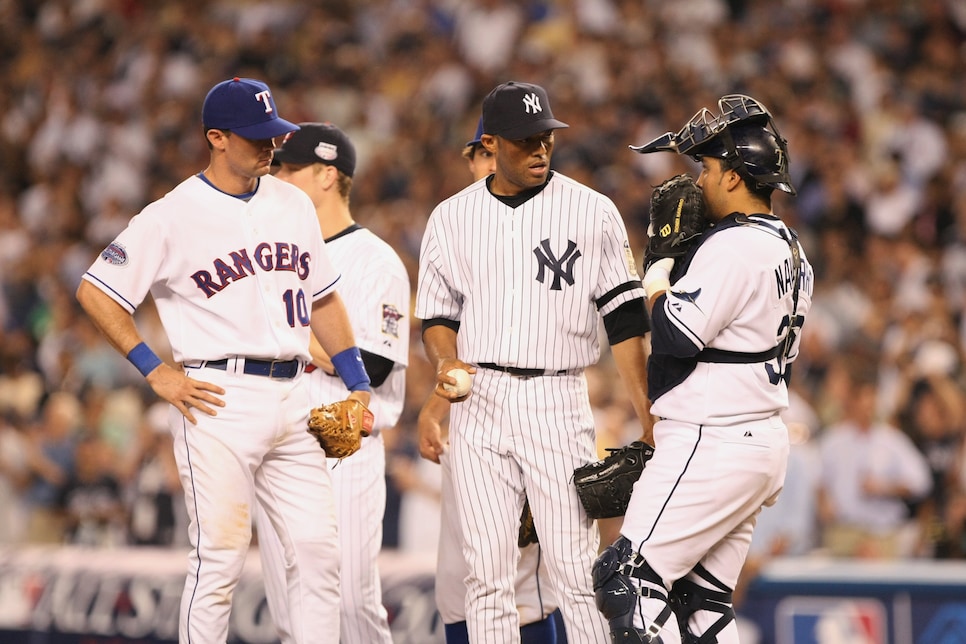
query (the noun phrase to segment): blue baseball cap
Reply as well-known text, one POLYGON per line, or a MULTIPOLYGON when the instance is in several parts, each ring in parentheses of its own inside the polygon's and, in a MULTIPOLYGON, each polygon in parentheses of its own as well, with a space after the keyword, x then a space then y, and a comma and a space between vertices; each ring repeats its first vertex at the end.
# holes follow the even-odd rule
POLYGON ((481 138, 483 134, 483 126, 482 115, 478 122, 477 128, 473 140, 469 141, 465 144, 465 147, 471 147, 476 145, 481 144, 481 138))
POLYGON ((205 129, 229 130, 247 139, 256 140, 267 140, 298 130, 299 126, 280 118, 271 91, 265 83, 254 79, 236 77, 216 85, 207 93, 202 110, 202 119, 205 129))

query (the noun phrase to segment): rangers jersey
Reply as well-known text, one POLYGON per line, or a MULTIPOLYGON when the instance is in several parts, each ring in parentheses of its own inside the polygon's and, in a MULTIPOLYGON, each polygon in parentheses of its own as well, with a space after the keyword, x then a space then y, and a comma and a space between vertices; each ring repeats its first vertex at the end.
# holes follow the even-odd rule
POLYGON ((247 201, 222 192, 196 175, 187 179, 136 215, 83 276, 132 314, 150 291, 177 361, 214 360, 235 356, 309 360, 309 325, 312 303, 333 291, 340 276, 329 260, 311 201, 301 189, 265 175, 247 201), (264 301, 265 307, 251 308, 252 301, 264 301))

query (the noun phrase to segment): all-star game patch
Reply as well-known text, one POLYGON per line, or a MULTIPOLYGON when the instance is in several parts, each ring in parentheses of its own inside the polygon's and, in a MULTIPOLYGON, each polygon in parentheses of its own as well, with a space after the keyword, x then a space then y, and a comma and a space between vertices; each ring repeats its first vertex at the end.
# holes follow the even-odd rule
POLYGON ((116 242, 112 242, 101 252, 101 258, 108 263, 117 266, 125 266, 128 262, 128 256, 124 247, 116 242))
POLYGON ((395 306, 391 304, 382 304, 382 330, 383 334, 389 335, 395 338, 399 339, 399 321, 403 316, 395 306))
POLYGON ((638 278, 637 267, 635 259, 628 240, 624 239, 623 248, 628 269, 632 277, 636 279, 638 278))

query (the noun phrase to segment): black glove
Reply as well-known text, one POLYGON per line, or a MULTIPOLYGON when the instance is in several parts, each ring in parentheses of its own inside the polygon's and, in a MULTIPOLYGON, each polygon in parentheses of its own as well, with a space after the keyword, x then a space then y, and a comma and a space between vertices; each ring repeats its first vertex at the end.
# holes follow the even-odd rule
POLYGON ((675 258, 684 255, 697 238, 707 229, 710 223, 706 215, 702 191, 688 174, 680 174, 666 180, 653 190, 650 201, 649 212, 648 242, 644 255, 644 263, 645 269, 656 260, 667 257, 675 258))
POLYGON ((624 447, 606 449, 610 453, 603 459, 574 469, 574 483, 581 502, 588 516, 593 519, 617 517, 625 514, 634 485, 639 478, 647 461, 653 456, 654 449, 642 441, 636 441, 624 447))

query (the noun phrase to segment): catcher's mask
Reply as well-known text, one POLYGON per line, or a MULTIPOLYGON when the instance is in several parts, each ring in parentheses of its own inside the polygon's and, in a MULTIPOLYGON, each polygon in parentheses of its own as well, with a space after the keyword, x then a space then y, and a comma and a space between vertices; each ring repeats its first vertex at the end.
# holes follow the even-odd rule
POLYGON ((715 114, 706 108, 699 110, 679 132, 669 132, 641 146, 631 146, 632 150, 642 153, 669 151, 687 155, 697 159, 706 156, 724 159, 730 169, 734 169, 760 186, 768 186, 795 195, 788 171, 787 142, 780 134, 772 116, 760 102, 746 95, 732 94, 721 97, 718 102, 719 113, 715 114))

